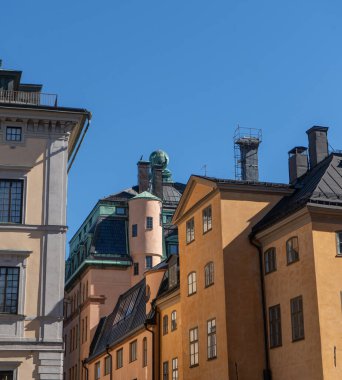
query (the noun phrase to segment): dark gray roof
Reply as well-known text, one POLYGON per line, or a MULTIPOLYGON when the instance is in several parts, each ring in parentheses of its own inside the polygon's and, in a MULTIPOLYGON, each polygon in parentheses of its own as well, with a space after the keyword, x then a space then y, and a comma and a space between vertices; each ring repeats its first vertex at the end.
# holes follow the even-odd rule
POLYGON ((146 320, 146 298, 145 300, 146 287, 145 278, 120 296, 118 301, 112 313, 108 315, 101 328, 101 331, 97 331, 91 344, 90 359, 104 352, 107 346, 111 346, 120 342, 139 329, 143 327, 146 320))
POLYGON ((253 233, 255 233, 305 206, 307 204, 312 204, 324 206, 342 207, 342 154, 332 153, 324 160, 306 173, 306 174, 299 178, 293 186, 295 190, 294 193, 281 199, 265 216, 262 220, 253 227, 253 233))

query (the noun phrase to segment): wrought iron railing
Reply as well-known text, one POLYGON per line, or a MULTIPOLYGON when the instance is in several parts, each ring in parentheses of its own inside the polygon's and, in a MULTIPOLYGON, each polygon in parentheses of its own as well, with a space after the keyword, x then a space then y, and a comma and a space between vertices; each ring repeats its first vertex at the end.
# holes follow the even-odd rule
POLYGON ((51 94, 36 92, 12 91, 4 90, 0 90, 0 103, 10 103, 30 105, 40 105, 44 106, 57 107, 57 94, 51 94))

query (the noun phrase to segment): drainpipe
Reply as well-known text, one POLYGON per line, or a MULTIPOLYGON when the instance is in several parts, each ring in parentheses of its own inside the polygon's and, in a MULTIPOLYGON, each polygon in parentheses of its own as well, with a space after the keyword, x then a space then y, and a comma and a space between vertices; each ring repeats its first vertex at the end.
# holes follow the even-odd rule
POLYGON ((82 366, 85 370, 86 376, 86 380, 88 380, 89 377, 88 372, 89 371, 87 366, 86 365, 86 360, 82 360, 82 366))
POLYGON ((145 329, 151 333, 152 335, 152 362, 151 360, 152 366, 152 380, 155 380, 155 371, 154 366, 155 368, 154 361, 155 353, 154 336, 155 334, 153 330, 148 328, 148 324, 146 321, 144 324, 145 329))
POLYGON ((113 358, 109 351, 109 345, 107 345, 106 348, 106 352, 110 358, 110 380, 113 380, 113 370, 112 372, 113 368, 113 358))
POLYGON ((263 321, 264 343, 265 361, 266 367, 263 372, 263 380, 272 380, 272 375, 270 367, 269 358, 268 341, 267 318, 266 303, 265 288, 263 272, 263 255, 262 246, 260 242, 254 237, 250 235, 250 242, 253 246, 257 248, 259 255, 259 271, 260 275, 261 295, 262 301, 263 321))
MULTIPOLYGON (((78 340, 77 345, 78 343, 78 368, 80 368, 81 360, 81 297, 82 299, 81 294, 82 288, 81 279, 79 279, 79 293, 77 309, 78 309, 78 331, 77 335, 78 340)), ((79 370, 77 374, 78 379, 82 378, 81 377, 81 371, 79 370)), ((76 296, 77 298, 77 293, 76 296)))

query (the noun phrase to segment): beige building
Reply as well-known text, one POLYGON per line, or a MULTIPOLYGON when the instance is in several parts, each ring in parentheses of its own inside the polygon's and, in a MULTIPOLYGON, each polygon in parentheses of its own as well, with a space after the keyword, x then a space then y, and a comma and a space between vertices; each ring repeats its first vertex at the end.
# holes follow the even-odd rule
POLYGON ((66 223, 67 165, 74 157, 86 123, 90 118, 89 112, 83 109, 60 107, 57 103, 57 96, 41 93, 42 85, 28 85, 20 82, 21 71, 0 70, 0 280, 0 380, 63 379, 63 341, 62 336, 64 269, 66 223))

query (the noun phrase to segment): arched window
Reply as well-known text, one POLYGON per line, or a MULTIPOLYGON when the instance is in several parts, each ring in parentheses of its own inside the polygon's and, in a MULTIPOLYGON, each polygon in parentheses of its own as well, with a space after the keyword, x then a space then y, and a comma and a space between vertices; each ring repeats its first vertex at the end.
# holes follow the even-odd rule
POLYGON ((276 249, 273 247, 268 249, 264 252, 264 266, 265 274, 272 272, 276 270, 276 249))
POLYGON ((291 238, 287 240, 286 244, 287 264, 290 264, 294 262, 299 260, 299 251, 298 238, 296 235, 295 237, 291 237, 291 238))
POLYGON ((163 335, 166 335, 168 332, 168 317, 166 314, 163 318, 163 335))
POLYGON ((205 287, 207 287, 213 284, 214 284, 214 264, 213 262, 209 262, 205 267, 205 287))
POLYGON ((197 289, 197 283, 196 276, 196 272, 191 272, 188 276, 188 295, 192 295, 192 294, 196 293, 197 289))
POLYGON ((148 360, 147 345, 147 339, 145 336, 143 339, 143 367, 146 367, 147 365, 148 360))
POLYGON ((175 309, 171 314, 171 331, 173 331, 177 329, 177 315, 175 309))

